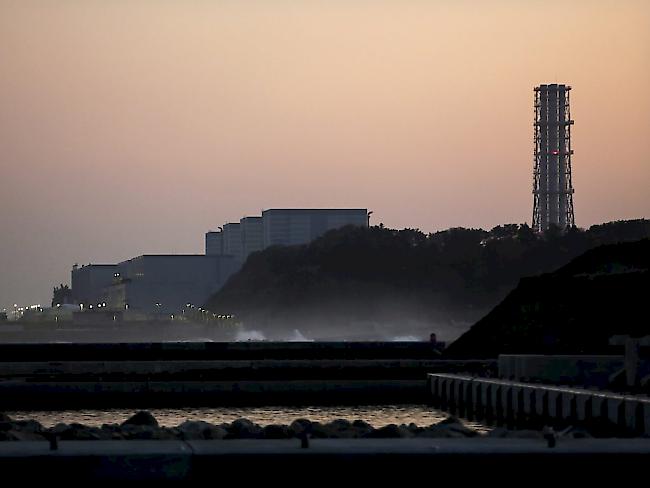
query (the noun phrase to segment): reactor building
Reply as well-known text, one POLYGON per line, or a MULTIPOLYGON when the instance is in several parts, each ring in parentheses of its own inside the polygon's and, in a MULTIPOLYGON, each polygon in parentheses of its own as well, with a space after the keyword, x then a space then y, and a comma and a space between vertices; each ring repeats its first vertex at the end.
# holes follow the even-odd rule
POLYGON ((571 145, 571 126, 574 122, 570 115, 569 93, 572 87, 564 84, 543 84, 534 88, 534 152, 533 193, 534 197, 532 227, 536 232, 543 232, 552 226, 557 226, 562 230, 575 225, 573 201, 573 190, 571 172, 571 157, 573 153, 571 145))

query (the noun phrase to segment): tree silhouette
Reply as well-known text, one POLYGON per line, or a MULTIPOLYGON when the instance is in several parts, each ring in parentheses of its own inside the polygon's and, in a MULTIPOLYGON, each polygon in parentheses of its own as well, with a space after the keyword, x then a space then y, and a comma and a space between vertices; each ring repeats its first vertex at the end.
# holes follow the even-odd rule
POLYGON ((68 286, 61 283, 59 287, 53 287, 53 296, 51 306, 54 307, 58 305, 72 303, 72 290, 68 286))

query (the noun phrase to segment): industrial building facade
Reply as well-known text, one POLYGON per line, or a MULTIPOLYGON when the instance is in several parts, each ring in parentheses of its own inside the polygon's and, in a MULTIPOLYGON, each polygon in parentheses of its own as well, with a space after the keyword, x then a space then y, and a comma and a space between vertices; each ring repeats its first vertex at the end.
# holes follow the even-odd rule
POLYGON ((263 211, 262 216, 244 217, 238 222, 224 224, 221 231, 205 233, 205 255, 143 255, 115 264, 74 267, 72 271, 73 301, 84 310, 120 313, 120 317, 153 316, 157 317, 178 315, 189 303, 197 307, 202 305, 225 284, 229 277, 240 269, 247 257, 252 253, 273 245, 295 245, 309 243, 329 230, 349 225, 368 226, 368 214, 366 209, 274 209, 263 211))
POLYGON ((213 294, 222 287, 230 276, 239 269, 240 265, 233 257, 221 255, 143 255, 112 265, 90 265, 72 269, 73 301, 82 310, 98 310, 127 312, 132 315, 145 314, 169 315, 179 313, 187 303, 200 306, 213 294))
POLYGON ((262 217, 243 217, 238 224, 225 224, 221 232, 206 232, 206 254, 210 255, 215 254, 231 255, 243 263, 251 253, 276 245, 288 246, 306 244, 321 236, 328 231, 350 225, 368 227, 368 209, 270 209, 262 212, 262 217))
POLYGON ((107 301, 107 289, 113 282, 118 265, 114 264, 89 264, 82 266, 74 265, 71 274, 72 299, 73 303, 80 306, 80 308, 92 308, 107 301))
POLYGON ((264 248, 263 233, 263 221, 262 217, 245 217, 240 220, 242 251, 243 262, 247 259, 249 255, 264 248))
POLYGON ((368 227, 368 214, 367 209, 271 209, 262 212, 264 248, 275 245, 282 245, 286 246, 306 244, 321 236, 330 230, 350 225, 368 227))
POLYGON ((223 233, 220 231, 210 231, 205 234, 205 255, 223 255, 223 233))
POLYGON ((143 255, 117 264, 116 276, 113 283, 108 289, 108 307, 112 310, 128 310, 132 312, 166 315, 176 314, 185 308, 188 303, 198 307, 207 301, 209 297, 220 289, 226 281, 239 267, 237 262, 229 256, 183 255, 143 255))

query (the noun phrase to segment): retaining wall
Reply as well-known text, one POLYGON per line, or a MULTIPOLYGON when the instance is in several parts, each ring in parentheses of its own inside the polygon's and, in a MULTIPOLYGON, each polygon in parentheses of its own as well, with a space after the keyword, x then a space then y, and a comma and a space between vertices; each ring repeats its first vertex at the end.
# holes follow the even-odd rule
POLYGON ((430 402, 433 406, 468 419, 495 425, 502 425, 510 428, 552 426, 559 428, 569 425, 581 425, 598 428, 604 432, 619 434, 650 435, 650 399, 645 396, 620 395, 604 391, 544 385, 474 377, 451 374, 428 374, 428 390, 430 402))

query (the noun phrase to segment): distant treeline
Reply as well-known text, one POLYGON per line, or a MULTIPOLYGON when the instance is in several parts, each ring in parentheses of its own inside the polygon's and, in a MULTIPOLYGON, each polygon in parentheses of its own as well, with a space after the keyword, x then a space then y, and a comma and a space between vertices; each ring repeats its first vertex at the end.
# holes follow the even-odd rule
POLYGON ((220 313, 235 313, 244 319, 267 325, 292 319, 305 321, 310 313, 319 313, 330 321, 342 320, 346 317, 369 320, 394 320, 398 317, 423 321, 471 322, 478 319, 514 288, 520 278, 553 271, 589 249, 604 244, 650 238, 650 220, 613 221, 584 230, 575 227, 564 232, 554 228, 542 235, 535 234, 528 225, 506 224, 489 230, 458 228, 427 234, 415 229, 396 230, 378 226, 368 228, 348 227, 330 231, 308 245, 270 248, 251 255, 243 267, 205 306, 210 310, 220 313), (390 314, 393 304, 400 311, 390 314))

